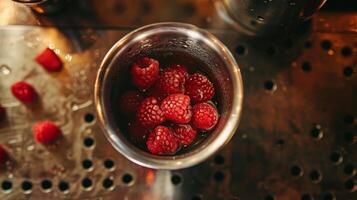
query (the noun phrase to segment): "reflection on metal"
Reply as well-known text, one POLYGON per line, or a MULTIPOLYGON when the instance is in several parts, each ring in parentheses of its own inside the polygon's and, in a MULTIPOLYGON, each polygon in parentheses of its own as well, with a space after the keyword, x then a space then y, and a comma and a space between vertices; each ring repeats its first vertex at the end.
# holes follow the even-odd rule
MULTIPOLYGON (((13 3, 8 0, 0 0, 0 24, 35 25, 39 23, 45 25, 58 24, 62 27, 0 26, 0 66, 6 65, 12 73, 5 75, 0 70, 0 103, 7 109, 8 117, 0 126, 0 143, 4 143, 13 159, 0 173, 0 199, 110 199, 238 199, 242 200, 259 199, 297 200, 303 199, 356 199, 356 169, 357 93, 356 58, 357 50, 356 13, 337 14, 320 13, 313 19, 311 30, 307 27, 295 36, 286 36, 276 39, 265 40, 242 35, 229 28, 218 16, 211 1, 178 0, 169 5, 166 0, 141 2, 138 7, 149 11, 147 15, 121 16, 121 24, 113 19, 98 18, 95 12, 107 12, 93 9, 90 5, 78 0, 79 11, 73 12, 77 7, 68 6, 66 11, 52 18, 34 15, 25 7, 13 3), (135 27, 158 21, 174 21, 189 22, 206 28, 224 42, 235 55, 242 72, 245 89, 242 118, 238 132, 230 143, 216 156, 197 166, 188 169, 175 171, 157 171, 137 166, 121 156, 114 150, 103 136, 96 121, 86 122, 84 116, 95 111, 92 101, 92 88, 96 70, 106 51, 119 39, 135 27), (61 125, 66 138, 58 146, 47 149, 34 143, 30 129, 34 121, 50 119, 61 125), (41 104, 34 108, 27 108, 14 99, 9 90, 10 85, 17 80, 25 80, 33 84, 41 95, 41 104), (64 70, 58 73, 48 73, 34 62, 33 58, 47 46, 57 49, 65 64, 64 70), (103 162, 108 159, 114 160, 115 168, 106 168, 103 162), (33 184, 31 190, 23 190, 22 183, 27 180, 33 184), (63 19, 64 15, 72 12, 72 20, 63 19), (89 182, 82 183, 85 178, 92 180, 92 186, 87 187, 89 182), (9 13, 6 9, 14 11, 17 15, 9 13), (316 170, 320 176, 311 175, 316 170), (179 181, 171 175, 179 175, 179 181)), ((126 9, 138 1, 123 1, 126 9)))

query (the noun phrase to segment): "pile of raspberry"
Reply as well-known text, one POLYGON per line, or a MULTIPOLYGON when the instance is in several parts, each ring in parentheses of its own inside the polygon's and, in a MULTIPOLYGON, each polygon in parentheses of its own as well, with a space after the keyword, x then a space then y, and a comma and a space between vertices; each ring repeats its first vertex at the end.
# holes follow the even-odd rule
POLYGON ((136 89, 125 91, 119 98, 119 110, 122 115, 130 119, 128 130, 129 135, 132 141, 137 144, 144 144, 149 152, 156 155, 172 155, 182 148, 184 148, 194 143, 198 132, 206 132, 212 130, 218 122, 219 116, 216 107, 211 101, 215 93, 214 85, 206 76, 199 72, 189 74, 186 67, 180 64, 174 64, 161 68, 159 61, 148 57, 143 57, 135 62, 130 69, 132 83, 136 89))

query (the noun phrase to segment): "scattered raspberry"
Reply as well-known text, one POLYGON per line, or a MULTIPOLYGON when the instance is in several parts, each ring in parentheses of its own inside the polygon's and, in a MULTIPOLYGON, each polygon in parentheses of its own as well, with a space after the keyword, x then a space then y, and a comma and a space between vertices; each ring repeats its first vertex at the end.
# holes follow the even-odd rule
POLYGON ((184 94, 184 90, 185 76, 187 76, 187 72, 185 68, 182 66, 178 65, 174 65, 174 66, 164 69, 162 73, 160 74, 156 84, 155 86, 155 90, 159 91, 159 93, 164 95, 166 96, 171 94, 180 93, 184 94))
POLYGON ((151 58, 145 57, 142 58, 132 65, 131 70, 132 79, 134 84, 135 85, 140 89, 147 89, 152 85, 154 84, 157 79, 159 75, 159 62, 156 60, 151 58))
POLYGON ((142 102, 143 98, 138 92, 134 91, 127 91, 120 97, 119 104, 120 109, 122 113, 127 115, 129 116, 135 114, 139 107, 141 102, 142 102))
POLYGON ((135 122, 129 124, 129 129, 128 129, 130 136, 130 137, 132 140, 133 141, 140 144, 145 142, 145 141, 147 137, 150 132, 150 129, 147 129, 141 126, 140 123, 139 123, 135 121, 135 122))
POLYGON ((191 126, 187 124, 188 125, 178 125, 174 126, 174 134, 181 144, 186 145, 188 145, 192 143, 196 137, 197 133, 197 131, 191 127, 191 126))
POLYGON ((0 166, 4 165, 6 161, 7 161, 9 157, 7 152, 3 146, 1 144, 0 147, 0 166))
POLYGON ((157 155, 161 155, 174 154, 177 150, 179 146, 178 142, 173 133, 168 127, 162 126, 157 126, 150 134, 146 143, 147 145, 148 150, 153 154, 157 155))
POLYGON ((34 125, 32 129, 33 129, 34 136, 36 140, 38 143, 46 145, 54 143, 58 138, 62 136, 62 132, 61 129, 52 122, 50 121, 42 121, 44 122, 39 122, 34 125))
POLYGON ((192 122, 195 127, 199 129, 208 130, 212 129, 217 123, 218 119, 218 113, 215 107, 208 103, 200 103, 193 106, 192 110, 193 114, 192 118, 192 122))
POLYGON ((29 84, 25 82, 22 81, 14 83, 11 88, 12 93, 16 98, 24 103, 32 103, 36 100, 37 96, 37 94, 34 88, 29 84))
POLYGON ((0 122, 4 120, 6 116, 6 112, 4 108, 0 105, 0 122))
POLYGON ((199 73, 194 73, 188 77, 185 84, 186 94, 190 97, 192 102, 194 103, 198 103, 206 101, 211 100, 214 95, 214 89, 213 85, 207 77, 199 73))
POLYGON ((143 127, 148 128, 152 128, 160 124, 165 121, 163 114, 163 113, 160 108, 159 103, 157 99, 153 97, 149 97, 149 98, 144 99, 140 105, 137 114, 137 119, 138 121, 143 127))
POLYGON ((45 69, 49 71, 60 71, 62 68, 62 62, 55 52, 49 48, 46 48, 42 53, 38 55, 35 59, 37 62, 39 64, 45 69))
POLYGON ((161 109, 166 119, 176 123, 186 123, 190 122, 192 114, 191 109, 190 101, 190 97, 186 95, 180 94, 172 94, 164 99, 161 104, 161 109))

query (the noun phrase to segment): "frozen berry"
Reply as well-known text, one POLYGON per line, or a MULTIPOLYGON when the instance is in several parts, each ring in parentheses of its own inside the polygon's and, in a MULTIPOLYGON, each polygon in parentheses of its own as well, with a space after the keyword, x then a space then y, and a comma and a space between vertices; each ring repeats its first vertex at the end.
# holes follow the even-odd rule
POLYGON ((197 131, 188 124, 184 125, 176 125, 173 127, 174 131, 174 133, 176 137, 179 141, 180 143, 184 145, 188 145, 192 143, 196 137, 197 133, 197 131))
POLYGON ((162 111, 161 111, 159 103, 157 99, 153 97, 148 97, 142 101, 139 107, 137 114, 137 119, 138 121, 143 127, 148 128, 152 128, 160 124, 165 121, 164 116, 162 111))
POLYGON ((62 69, 62 65, 63 65, 61 60, 54 51, 49 48, 46 48, 42 53, 38 55, 35 59, 37 62, 39 64, 45 69, 49 71, 59 71, 62 69))
POLYGON ((50 121, 43 121, 35 124, 32 129, 33 129, 34 136, 35 138, 38 143, 46 145, 54 143, 62 136, 62 132, 61 129, 52 122, 50 121))
POLYGON ((190 101, 190 97, 186 95, 182 94, 172 94, 164 99, 161 103, 161 109, 164 115, 165 119, 169 120, 176 123, 186 123, 190 122, 192 114, 191 109, 190 101))
POLYGON ((138 92, 134 91, 126 91, 120 98, 119 103, 120 111, 124 114, 130 116, 136 113, 140 104, 143 99, 143 98, 138 92))
POLYGON ((160 125, 155 128, 150 134, 146 143, 147 145, 148 150, 153 154, 158 155, 170 155, 174 154, 177 150, 179 146, 178 141, 173 134, 172 130, 170 128, 163 126, 160 125))
POLYGON ((199 129, 205 130, 209 130, 213 128, 217 123, 218 119, 218 113, 215 107, 208 103, 201 103, 194 105, 192 109, 193 114, 192 118, 192 122, 195 127, 199 129))
POLYGON ((180 65, 174 65, 170 67, 163 70, 163 71, 159 76, 159 77, 155 86, 155 90, 156 90, 161 94, 165 95, 166 96, 171 94, 180 93, 184 94, 184 87, 185 79, 187 75, 187 69, 180 65))
POLYGON ((0 147, 0 166, 4 165, 6 161, 7 161, 9 157, 7 152, 3 146, 1 144, 0 147))
POLYGON ((143 144, 146 140, 147 137, 150 132, 150 129, 145 128, 142 126, 136 121, 131 123, 130 122, 128 130, 130 135, 130 139, 135 142, 141 144, 143 144))
POLYGON ((6 116, 6 113, 5 108, 3 108, 0 104, 0 122, 4 120, 6 116))
POLYGON ((32 85, 23 81, 19 81, 21 82, 17 82, 11 86, 11 89, 12 93, 16 98, 24 103, 32 103, 36 100, 37 96, 37 94, 35 90, 32 85))
POLYGON ((159 75, 159 62, 156 60, 151 58, 145 57, 143 57, 136 62, 131 66, 131 70, 132 80, 135 86, 136 86, 140 89, 147 89, 156 82, 157 79, 159 75))
POLYGON ((199 73, 194 73, 188 77, 185 83, 185 91, 188 96, 190 96, 192 102, 195 103, 205 102, 206 101, 211 100, 214 95, 214 89, 213 85, 207 77, 199 73))

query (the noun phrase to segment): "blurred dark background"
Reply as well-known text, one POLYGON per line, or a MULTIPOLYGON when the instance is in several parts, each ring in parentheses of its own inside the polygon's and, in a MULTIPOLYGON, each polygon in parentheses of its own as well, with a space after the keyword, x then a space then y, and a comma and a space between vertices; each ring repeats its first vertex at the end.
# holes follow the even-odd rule
POLYGON ((344 11, 357 11, 357 0, 327 0, 326 4, 323 6, 322 10, 325 11, 339 12, 344 11))

